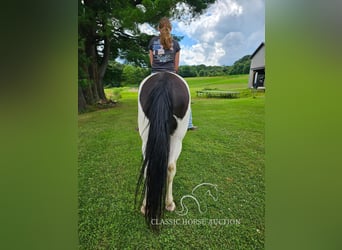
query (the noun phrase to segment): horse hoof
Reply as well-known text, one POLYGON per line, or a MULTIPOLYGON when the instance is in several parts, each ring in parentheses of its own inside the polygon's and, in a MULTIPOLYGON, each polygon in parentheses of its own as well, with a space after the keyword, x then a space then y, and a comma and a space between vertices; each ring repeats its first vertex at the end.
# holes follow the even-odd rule
POLYGON ((141 209, 140 210, 143 215, 145 215, 145 206, 141 206, 141 209))
POLYGON ((169 212, 173 212, 175 210, 176 206, 174 202, 172 202, 172 203, 166 206, 166 210, 171 211, 169 212))

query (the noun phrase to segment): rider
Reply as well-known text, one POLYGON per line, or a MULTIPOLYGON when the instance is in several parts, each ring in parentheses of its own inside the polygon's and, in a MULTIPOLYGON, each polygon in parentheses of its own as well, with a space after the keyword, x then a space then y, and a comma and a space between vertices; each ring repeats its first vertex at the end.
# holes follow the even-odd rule
MULTIPOLYGON (((167 71, 175 73, 178 73, 179 65, 180 51, 180 47, 179 42, 172 38, 171 33, 172 27, 171 23, 168 18, 164 17, 160 21, 158 27, 160 34, 159 36, 156 36, 151 39, 148 46, 149 52, 149 56, 152 69, 152 73, 167 71)), ((188 130, 195 130, 198 128, 192 124, 192 114, 190 108, 190 117, 188 126, 188 130)))

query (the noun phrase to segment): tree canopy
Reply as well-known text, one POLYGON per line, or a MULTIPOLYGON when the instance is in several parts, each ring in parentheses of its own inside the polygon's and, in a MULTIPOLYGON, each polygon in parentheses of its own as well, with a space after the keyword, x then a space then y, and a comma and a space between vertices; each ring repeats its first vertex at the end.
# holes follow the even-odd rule
POLYGON ((251 62, 250 55, 246 55, 235 62, 234 63, 229 73, 232 75, 241 74, 245 74, 249 73, 250 67, 251 62))
POLYGON ((92 0, 79 0, 78 5, 78 22, 79 26, 78 41, 79 63, 78 67, 79 71, 79 110, 82 111, 88 103, 90 106, 100 100, 106 101, 103 87, 103 80, 110 61, 118 57, 125 61, 135 65, 148 65, 147 46, 150 36, 140 32, 139 28, 139 24, 147 23, 155 26, 163 16, 169 17, 182 18, 182 14, 186 12, 192 18, 201 13, 215 0, 125 0, 104 0, 100 1, 92 0), (181 2, 190 8, 182 8, 181 2))

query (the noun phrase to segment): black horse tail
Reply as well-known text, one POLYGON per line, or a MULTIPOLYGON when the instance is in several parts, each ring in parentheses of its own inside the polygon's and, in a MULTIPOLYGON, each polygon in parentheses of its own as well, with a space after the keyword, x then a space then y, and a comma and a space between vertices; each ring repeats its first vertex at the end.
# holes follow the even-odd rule
POLYGON ((149 120, 149 132, 145 150, 145 155, 139 177, 138 186, 141 184, 144 177, 144 173, 146 170, 146 176, 143 188, 142 193, 146 192, 146 196, 145 219, 148 225, 153 229, 159 229, 158 225, 161 217, 162 217, 165 204, 166 188, 170 142, 170 134, 172 134, 176 127, 177 122, 173 116, 173 105, 171 96, 171 82, 165 79, 163 72, 158 77, 158 81, 150 94, 144 109, 144 113, 149 120))

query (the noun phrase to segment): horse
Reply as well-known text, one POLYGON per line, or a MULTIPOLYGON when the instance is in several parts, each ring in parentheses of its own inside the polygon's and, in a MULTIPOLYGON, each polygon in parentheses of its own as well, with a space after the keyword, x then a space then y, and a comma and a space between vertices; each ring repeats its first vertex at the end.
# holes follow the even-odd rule
POLYGON ((173 180, 176 173, 176 162, 180 155, 182 148, 182 141, 186 134, 190 115, 190 106, 191 100, 189 88, 187 82, 180 76, 174 73, 168 72, 159 72, 146 77, 140 84, 138 92, 138 126, 139 132, 142 142, 142 154, 143 158, 135 194, 136 199, 142 185, 141 195, 142 205, 140 211, 144 214, 147 225, 153 229, 158 229, 155 222, 160 220, 163 215, 163 209, 173 212, 176 206, 173 200, 172 190, 173 180))

